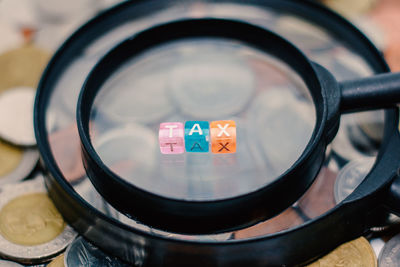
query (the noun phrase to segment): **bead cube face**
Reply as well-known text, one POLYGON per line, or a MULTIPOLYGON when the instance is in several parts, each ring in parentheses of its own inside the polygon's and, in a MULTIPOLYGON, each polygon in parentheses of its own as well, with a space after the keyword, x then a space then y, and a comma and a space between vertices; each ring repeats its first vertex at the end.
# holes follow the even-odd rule
POLYGON ((211 148, 213 153, 236 153, 236 125, 234 121, 230 120, 224 120, 222 121, 215 121, 211 122, 210 126, 211 144, 211 148))
POLYGON ((161 123, 159 131, 159 138, 160 150, 162 154, 179 154, 184 153, 185 149, 184 134, 184 127, 182 123, 178 122, 168 122, 166 123, 161 123))
POLYGON ((185 124, 185 147, 187 152, 209 152, 209 131, 210 133, 209 123, 206 121, 187 121, 185 124))

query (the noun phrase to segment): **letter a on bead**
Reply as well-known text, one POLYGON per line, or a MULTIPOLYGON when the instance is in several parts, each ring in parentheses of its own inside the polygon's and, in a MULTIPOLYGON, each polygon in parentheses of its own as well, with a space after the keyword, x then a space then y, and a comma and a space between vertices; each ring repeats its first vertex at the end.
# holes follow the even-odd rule
POLYGON ((185 124, 185 147, 187 152, 209 152, 209 123, 206 121, 187 121, 185 124))

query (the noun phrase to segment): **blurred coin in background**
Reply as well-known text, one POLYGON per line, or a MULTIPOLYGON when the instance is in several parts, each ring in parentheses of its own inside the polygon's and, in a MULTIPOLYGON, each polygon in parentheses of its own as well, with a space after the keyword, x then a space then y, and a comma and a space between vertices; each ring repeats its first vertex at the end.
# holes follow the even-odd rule
POLYGON ((12 88, 25 86, 28 87, 36 88, 42 73, 49 59, 49 53, 33 45, 26 45, 6 52, 0 55, 0 93, 12 88))
POLYGON ((0 140, 0 186, 3 185, 18 182, 24 179, 32 172, 35 167, 37 163, 39 158, 39 152, 35 149, 22 149, 18 147, 5 143, 0 140))

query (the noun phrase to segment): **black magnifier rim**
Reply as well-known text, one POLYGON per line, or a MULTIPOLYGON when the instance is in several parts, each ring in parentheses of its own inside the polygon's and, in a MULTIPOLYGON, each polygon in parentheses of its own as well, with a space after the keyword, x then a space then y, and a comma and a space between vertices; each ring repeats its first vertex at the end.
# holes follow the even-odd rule
MULTIPOLYGON (((212 242, 183 240, 172 237, 159 236, 125 224, 114 218, 106 215, 88 203, 74 190, 61 171, 53 155, 48 139, 49 133, 46 127, 46 119, 54 87, 60 76, 71 62, 87 48, 88 44, 104 33, 128 20, 134 20, 171 5, 169 0, 157 0, 148 5, 148 0, 136 0, 123 3, 103 13, 86 24, 66 41, 55 54, 46 69, 39 84, 35 104, 35 132, 41 156, 41 161, 47 172, 45 180, 49 195, 66 220, 82 235, 101 248, 133 264, 140 260, 136 252, 144 252, 143 266, 275 266, 283 265, 292 266, 303 264, 345 242, 362 235, 372 225, 371 216, 381 214, 371 212, 382 205, 383 198, 372 191, 358 188, 347 200, 345 205, 338 205, 329 212, 302 225, 276 234, 256 237, 252 239, 221 241, 212 242), (367 201, 366 194, 371 196, 367 201), (309 238, 313 235, 319 238, 309 238)), ((337 14, 314 2, 305 0, 300 2, 296 0, 271 0, 269 1, 248 1, 260 8, 268 8, 286 14, 295 15, 318 24, 332 34, 336 34, 348 40, 348 46, 359 53, 376 73, 387 72, 389 69, 381 54, 365 36, 350 23, 337 14)), ((400 147, 398 132, 394 134, 398 126, 398 109, 386 109, 385 114, 385 127, 384 146, 389 147, 400 147)), ((376 186, 382 193, 390 181, 386 167, 384 173, 377 176, 369 175, 363 184, 376 186)), ((388 162, 388 157, 378 157, 377 166, 381 166, 383 162, 388 162)), ((240 0, 219 1, 219 3, 242 4, 240 0)), ((397 166, 394 156, 390 165, 397 166)))
POLYGON ((312 64, 302 52, 289 42, 276 34, 265 29, 240 20, 205 18, 200 19, 185 19, 155 26, 145 30, 126 40, 109 51, 96 65, 89 74, 82 88, 77 105, 77 123, 81 140, 84 165, 90 179, 97 190, 110 204, 123 213, 135 218, 141 222, 158 228, 180 233, 193 233, 197 234, 223 232, 244 227, 274 216, 291 205, 304 193, 315 178, 322 163, 326 142, 324 135, 327 112, 327 107, 322 86, 312 64), (315 128, 306 148, 296 162, 273 182, 254 191, 234 197, 207 201, 193 200, 182 200, 158 195, 138 187, 124 180, 106 166, 103 162, 93 146, 90 138, 89 127, 91 112, 94 100, 102 85, 107 79, 127 61, 152 48, 174 41, 183 40, 190 38, 222 38, 241 42, 274 56, 288 65, 304 80, 313 98, 316 115, 315 128))

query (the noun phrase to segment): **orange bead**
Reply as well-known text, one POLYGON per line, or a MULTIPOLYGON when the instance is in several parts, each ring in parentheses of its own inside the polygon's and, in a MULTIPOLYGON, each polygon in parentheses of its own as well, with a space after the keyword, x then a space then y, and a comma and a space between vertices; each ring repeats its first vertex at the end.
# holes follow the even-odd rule
POLYGON ((236 153, 236 126, 235 121, 229 120, 224 121, 212 121, 210 124, 211 149, 213 153, 236 153))

